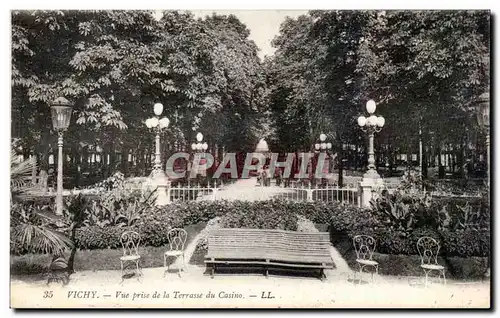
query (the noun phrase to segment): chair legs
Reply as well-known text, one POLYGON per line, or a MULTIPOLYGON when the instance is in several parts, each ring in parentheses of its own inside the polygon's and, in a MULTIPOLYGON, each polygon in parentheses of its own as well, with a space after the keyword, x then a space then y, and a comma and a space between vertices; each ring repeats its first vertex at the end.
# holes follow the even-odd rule
POLYGON ((168 273, 169 267, 168 265, 167 267, 167 255, 164 255, 164 275, 163 275, 165 278, 167 271, 168 273))
MULTIPOLYGON (((178 268, 178 273, 181 278, 181 271, 187 271, 187 265, 186 267, 185 257, 183 253, 182 255, 176 256, 172 256, 176 258, 175 259, 174 263, 177 263, 181 257, 182 259, 182 266, 181 264, 178 268)), ((164 278, 170 267, 170 265, 167 266, 167 255, 164 255, 164 267, 165 269, 164 274, 164 278)))
MULTIPOLYGON (((179 277, 182 277, 181 274, 182 269, 179 265, 178 268, 178 273, 179 277)), ((179 256, 177 256, 175 260, 176 264, 178 262, 179 258, 179 256)))
MULTIPOLYGON (((446 284, 445 270, 438 270, 439 272, 439 276, 438 278, 441 283, 441 274, 443 278, 443 284, 447 285, 446 284)), ((430 272, 432 272, 432 270, 425 270, 424 268, 425 280, 424 286, 427 287, 428 285, 428 277, 430 272)))
POLYGON ((122 278, 121 282, 122 284, 125 278, 125 272, 126 264, 129 265, 133 265, 130 263, 135 262, 135 265, 136 269, 135 273, 137 276, 139 281, 139 277, 142 276, 143 276, 142 269, 140 266, 140 258, 139 260, 129 261, 120 261, 121 269, 121 278, 122 278))
POLYGON ((444 270, 440 270, 439 277, 440 283, 441 281, 441 275, 442 277, 444 286, 445 284, 446 286, 446 282, 445 271, 444 270))
POLYGON ((378 277, 378 265, 374 265, 376 266, 372 266, 374 267, 374 271, 372 271, 371 280, 373 284, 374 282, 374 273, 377 274, 378 277))
POLYGON ((124 279, 124 266, 123 261, 120 261, 121 267, 121 283, 123 283, 124 279))
MULTIPOLYGON (((361 281, 363 270, 366 266, 373 267, 374 270, 371 271, 371 282, 374 283, 374 274, 377 274, 378 276, 378 265, 363 265, 359 263, 358 262, 359 270, 359 280, 358 285, 361 284, 361 281)), ((356 279, 356 272, 354 272, 354 282, 356 279)))

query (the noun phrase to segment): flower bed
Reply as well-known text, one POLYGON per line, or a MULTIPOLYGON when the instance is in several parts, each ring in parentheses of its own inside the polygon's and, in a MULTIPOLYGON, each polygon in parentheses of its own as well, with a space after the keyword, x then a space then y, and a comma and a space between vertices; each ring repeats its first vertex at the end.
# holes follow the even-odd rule
MULTIPOLYGON (((401 203, 402 210, 391 210, 395 217, 404 217, 405 223, 398 218, 387 221, 388 211, 364 209, 340 203, 312 202, 296 202, 276 200, 248 202, 244 201, 206 201, 173 203, 167 206, 147 208, 128 226, 99 222, 79 228, 76 232, 76 243, 79 249, 114 249, 120 246, 120 234, 127 229, 138 231, 142 237, 142 245, 155 247, 167 244, 166 232, 173 227, 184 227, 220 217, 219 226, 229 228, 247 228, 297 230, 312 230, 312 224, 324 229, 329 226, 332 243, 348 259, 353 257, 352 236, 359 234, 373 235, 377 240, 377 253, 389 255, 417 255, 416 242, 421 236, 431 236, 439 240, 442 246, 440 256, 447 260, 458 258, 471 259, 488 257, 490 252, 490 232, 488 228, 478 228, 461 222, 429 222, 424 228, 414 219, 439 217, 439 214, 431 213, 436 205, 412 199, 401 203), (403 210, 411 215, 401 214, 403 210)), ((200 243, 195 253, 199 261, 203 260, 206 244, 200 243)), ((482 220, 489 220, 489 205, 483 205, 481 209, 482 220)), ((457 277, 462 277, 467 270, 456 269, 457 277)), ((388 206, 381 205, 376 209, 387 209, 388 206)), ((15 244, 11 244, 11 253, 15 248, 15 244)), ((402 268, 400 273, 407 273, 402 268)))

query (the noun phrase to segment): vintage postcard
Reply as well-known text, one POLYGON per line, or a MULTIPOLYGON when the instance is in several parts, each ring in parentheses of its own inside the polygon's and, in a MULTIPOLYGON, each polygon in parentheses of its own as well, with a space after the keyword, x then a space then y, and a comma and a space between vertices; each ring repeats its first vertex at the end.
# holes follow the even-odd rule
POLYGON ((11 10, 11 28, 10 303, 12 308, 480 308, 491 308, 490 133, 490 12, 485 10, 427 11, 395 10, 239 10, 11 10))

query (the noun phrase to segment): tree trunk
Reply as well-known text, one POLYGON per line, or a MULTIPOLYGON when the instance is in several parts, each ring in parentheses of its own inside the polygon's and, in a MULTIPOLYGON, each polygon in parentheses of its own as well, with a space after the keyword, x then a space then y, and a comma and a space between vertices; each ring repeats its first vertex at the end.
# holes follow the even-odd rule
POLYGON ((128 177, 129 175, 129 166, 128 162, 129 156, 129 149, 125 147, 122 147, 121 162, 121 168, 122 172, 124 175, 124 177, 128 177))
POLYGON ((427 140, 424 138, 422 138, 422 161, 421 159, 422 164, 420 168, 421 168, 422 174, 422 178, 423 180, 428 179, 428 149, 427 144, 426 146, 427 140))
POLYGON ((32 159, 34 163, 33 167, 32 165, 31 177, 32 181, 32 185, 35 186, 37 185, 37 158, 36 149, 33 154, 33 158, 32 159))
POLYGON ((339 156, 339 161, 338 173, 339 171, 338 180, 338 185, 341 189, 343 186, 343 170, 344 172, 343 165, 343 152, 341 149, 339 156))
POLYGON ((108 172, 108 177, 112 175, 114 173, 116 166, 116 155, 114 142, 113 141, 110 145, 110 151, 109 156, 110 154, 110 160, 108 172))

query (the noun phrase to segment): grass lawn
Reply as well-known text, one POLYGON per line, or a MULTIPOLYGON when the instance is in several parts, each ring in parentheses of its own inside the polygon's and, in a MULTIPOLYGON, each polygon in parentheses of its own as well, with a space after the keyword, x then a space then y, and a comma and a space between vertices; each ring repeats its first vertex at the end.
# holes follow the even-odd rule
MULTIPOLYGON (((120 270, 120 262, 119 258, 123 255, 122 249, 98 249, 96 250, 79 250, 76 255, 74 264, 75 271, 94 270, 92 271, 103 270, 120 270)), ((48 272, 48 267, 53 256, 46 254, 27 254, 19 256, 11 255, 10 260, 10 265, 11 275, 27 275, 40 274, 48 272)), ((159 267, 163 266, 163 255, 167 248, 166 246, 156 247, 148 246, 146 247, 139 247, 139 253, 141 256, 141 266, 144 268, 155 267, 159 267)), ((186 247, 199 232, 205 228, 206 224, 205 221, 195 225, 186 226, 185 229, 188 233, 186 247)), ((166 261, 173 262, 175 258, 170 258, 166 261)), ((66 252, 66 258, 69 258, 69 252, 66 252)))

